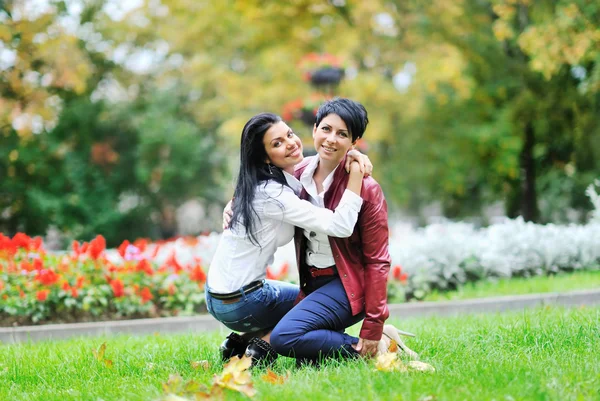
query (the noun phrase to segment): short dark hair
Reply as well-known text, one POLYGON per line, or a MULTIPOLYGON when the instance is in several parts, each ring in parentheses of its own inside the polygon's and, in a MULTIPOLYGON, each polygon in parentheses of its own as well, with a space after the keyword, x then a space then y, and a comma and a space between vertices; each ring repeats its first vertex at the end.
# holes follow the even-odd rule
POLYGON ((352 142, 353 142, 362 137, 365 131, 369 121, 367 111, 363 105, 355 101, 345 98, 336 97, 323 103, 319 108, 316 115, 315 124, 317 126, 319 125, 323 118, 330 114, 336 114, 344 121, 352 137, 352 142))

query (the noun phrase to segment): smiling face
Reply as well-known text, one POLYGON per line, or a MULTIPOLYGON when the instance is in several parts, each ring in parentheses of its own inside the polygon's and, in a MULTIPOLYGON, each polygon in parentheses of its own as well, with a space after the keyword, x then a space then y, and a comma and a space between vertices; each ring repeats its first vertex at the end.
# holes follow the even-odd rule
POLYGON ((331 164, 339 164, 353 144, 351 135, 344 121, 336 114, 329 114, 320 121, 319 125, 314 127, 313 132, 314 145, 322 161, 331 162, 331 164))
POLYGON ((278 167, 291 174, 294 172, 294 166, 303 160, 302 145, 301 141, 282 120, 269 128, 266 132, 263 138, 263 142, 267 156, 265 162, 270 163, 278 167))

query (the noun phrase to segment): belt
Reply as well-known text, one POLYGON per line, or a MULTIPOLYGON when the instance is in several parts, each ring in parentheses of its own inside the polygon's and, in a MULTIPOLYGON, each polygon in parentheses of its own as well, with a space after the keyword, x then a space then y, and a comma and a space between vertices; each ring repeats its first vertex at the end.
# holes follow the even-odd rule
POLYGON ((332 267, 322 268, 317 268, 313 267, 308 269, 310 275, 314 278, 322 276, 333 276, 337 273, 336 272, 333 266, 332 267))
POLYGON ((230 300, 241 297, 244 294, 248 294, 262 288, 264 284, 263 280, 259 280, 251 282, 247 285, 242 287, 241 289, 230 293, 222 294, 218 293, 214 293, 210 291, 208 291, 211 297, 215 299, 222 300, 230 300))

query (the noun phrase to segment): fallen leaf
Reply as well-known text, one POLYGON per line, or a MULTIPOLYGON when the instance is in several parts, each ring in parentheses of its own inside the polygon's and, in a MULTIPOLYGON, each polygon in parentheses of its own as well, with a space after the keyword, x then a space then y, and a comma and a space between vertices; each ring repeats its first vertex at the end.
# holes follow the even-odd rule
POLYGON ((163 383, 162 385, 164 393, 176 393, 180 392, 180 388, 182 384, 183 380, 181 376, 178 374, 170 374, 167 383, 163 383))
POLYGON ((282 384, 286 381, 287 381, 290 375, 289 370, 285 376, 278 375, 270 369, 268 369, 266 374, 262 375, 261 378, 264 381, 271 384, 282 384))
POLYGON ((388 348, 388 352, 393 353, 397 353, 398 351, 398 345, 396 341, 392 339, 388 348))
POLYGON ((413 370, 425 372, 435 372, 435 368, 431 365, 420 361, 410 361, 405 365, 409 368, 413 370))
POLYGON ((398 353, 385 353, 378 356, 376 360, 375 366, 377 370, 390 372, 395 371, 405 372, 407 369, 406 367, 398 357, 398 353))
POLYGON ((202 360, 200 361, 191 361, 190 364, 192 368, 192 369, 196 369, 201 368, 204 370, 208 370, 210 367, 210 365, 208 361, 206 360, 202 360))
POLYGON ((97 360, 104 363, 107 367, 112 368, 113 364, 112 360, 106 359, 104 355, 105 355, 106 348, 107 346, 105 341, 97 350, 92 349, 92 352, 97 360))
POLYGON ((234 356, 224 367, 224 369, 221 375, 215 375, 213 381, 214 385, 240 392, 252 398, 256 393, 251 380, 251 375, 248 370, 250 367, 252 362, 251 358, 245 356, 241 358, 234 356))

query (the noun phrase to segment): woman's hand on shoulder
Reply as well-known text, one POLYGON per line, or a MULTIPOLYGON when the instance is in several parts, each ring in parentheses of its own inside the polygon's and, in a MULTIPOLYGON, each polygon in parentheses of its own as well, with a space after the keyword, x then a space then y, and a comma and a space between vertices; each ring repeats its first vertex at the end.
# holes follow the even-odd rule
POLYGON ((372 174, 373 166, 368 156, 362 153, 355 149, 351 149, 347 154, 346 164, 345 167, 347 172, 351 172, 350 168, 352 162, 357 162, 361 166, 361 170, 366 178, 372 174))
POLYGON ((348 170, 349 173, 353 175, 354 174, 358 174, 363 175, 364 173, 364 171, 360 163, 356 161, 354 161, 350 163, 348 170))

